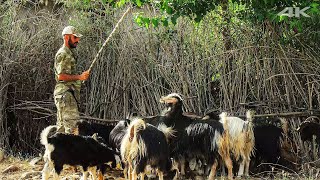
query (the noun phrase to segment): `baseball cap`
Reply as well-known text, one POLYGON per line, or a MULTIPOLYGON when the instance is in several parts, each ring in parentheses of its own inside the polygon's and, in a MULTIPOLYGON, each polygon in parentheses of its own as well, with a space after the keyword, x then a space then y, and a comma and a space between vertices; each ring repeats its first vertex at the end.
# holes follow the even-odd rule
POLYGON ((62 33, 62 37, 63 36, 67 34, 71 34, 77 37, 82 37, 83 35, 77 32, 75 27, 73 26, 67 26, 63 29, 62 33))

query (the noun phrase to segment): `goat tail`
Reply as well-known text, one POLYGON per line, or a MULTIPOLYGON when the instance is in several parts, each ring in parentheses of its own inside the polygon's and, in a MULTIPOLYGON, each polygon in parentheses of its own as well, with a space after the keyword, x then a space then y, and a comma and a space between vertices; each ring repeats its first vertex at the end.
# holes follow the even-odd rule
POLYGON ((140 138, 138 136, 139 132, 145 130, 147 125, 142 119, 136 119, 133 121, 131 121, 131 123, 128 128, 127 132, 122 141, 120 150, 121 152, 121 156, 124 161, 130 161, 139 155, 141 157, 145 156, 146 152, 146 149, 144 141, 140 138))
POLYGON ((146 130, 146 124, 144 120, 142 119, 137 119, 135 120, 130 124, 129 129, 130 136, 128 137, 132 140, 133 140, 139 132, 140 131, 144 130, 145 128, 146 130))
POLYGON ((285 136, 288 136, 289 127, 288 122, 285 118, 280 118, 281 123, 281 127, 285 136))
POLYGON ((248 122, 252 123, 254 114, 254 111, 252 110, 248 110, 246 113, 246 118, 248 122))
POLYGON ((167 127, 165 124, 161 123, 158 125, 158 129, 163 132, 166 138, 166 141, 169 142, 169 141, 172 137, 176 137, 175 136, 174 134, 177 132, 172 128, 174 127, 167 127))
POLYGON ((40 139, 40 143, 45 146, 48 145, 48 137, 49 137, 55 133, 56 131, 57 133, 58 127, 59 126, 53 125, 47 127, 41 132, 40 139))
POLYGON ((279 118, 281 123, 281 127, 283 132, 282 134, 283 134, 282 138, 280 139, 280 143, 282 147, 286 146, 288 147, 290 146, 290 142, 288 134, 289 132, 289 128, 288 121, 284 118, 279 118))
POLYGON ((254 113, 256 113, 252 110, 248 110, 246 113, 246 118, 248 122, 248 124, 249 128, 248 126, 249 131, 252 131, 253 134, 253 121, 254 113))
POLYGON ((254 113, 256 113, 252 110, 248 110, 246 113, 246 117, 248 124, 248 126, 246 134, 246 145, 245 150, 248 157, 249 159, 250 157, 250 155, 255 155, 255 140, 253 128, 253 121, 254 113))

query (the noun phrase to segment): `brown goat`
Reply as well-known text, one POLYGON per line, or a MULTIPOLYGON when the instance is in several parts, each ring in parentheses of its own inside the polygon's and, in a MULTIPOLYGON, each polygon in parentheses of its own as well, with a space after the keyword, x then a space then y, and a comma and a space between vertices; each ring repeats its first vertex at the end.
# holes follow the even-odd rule
POLYGON ((250 157, 253 155, 254 151, 255 140, 253 131, 252 120, 252 115, 250 111, 247 112, 247 117, 248 121, 245 121, 237 117, 233 117, 229 116, 228 117, 226 113, 221 113, 220 116, 220 121, 223 125, 225 130, 229 135, 227 136, 228 140, 227 140, 230 151, 237 162, 241 157, 242 161, 241 160, 239 170, 238 172, 238 176, 242 176, 244 174, 245 176, 249 176, 250 157))

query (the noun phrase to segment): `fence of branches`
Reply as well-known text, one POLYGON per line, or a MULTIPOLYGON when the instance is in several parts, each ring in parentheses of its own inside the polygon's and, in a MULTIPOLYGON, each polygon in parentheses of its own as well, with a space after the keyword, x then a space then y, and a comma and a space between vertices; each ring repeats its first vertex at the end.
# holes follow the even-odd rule
MULTIPOLYGON (((233 115, 243 115, 248 106, 255 109, 257 114, 287 114, 293 129, 305 118, 318 112, 320 99, 319 92, 320 86, 319 51, 316 47, 307 45, 308 39, 312 41, 312 34, 305 38, 303 34, 293 38, 297 46, 281 44, 274 29, 269 29, 267 23, 257 26, 250 24, 234 24, 231 30, 232 36, 232 50, 224 50, 224 40, 221 34, 222 24, 214 24, 210 18, 205 18, 202 24, 195 26, 186 19, 180 19, 176 27, 151 29, 140 28, 132 20, 131 14, 122 23, 117 33, 103 51, 92 71, 89 81, 84 82, 81 93, 81 117, 85 119, 120 119, 133 112, 143 116, 159 114, 163 107, 158 101, 160 97, 172 92, 181 93, 184 97, 184 110, 201 115, 211 110, 226 111, 233 115), (231 59, 231 66, 226 66, 231 59)), ((37 154, 42 152, 39 142, 39 135, 42 129, 56 121, 53 99, 54 80, 53 63, 55 53, 62 44, 61 30, 69 23, 78 27, 84 36, 81 40, 77 52, 79 73, 87 68, 122 13, 120 10, 116 12, 110 10, 107 15, 94 12, 79 12, 75 10, 66 12, 63 8, 54 11, 40 10, 35 7, 34 11, 25 11, 24 7, 6 7, 2 4, 1 11, 6 13, 0 17, 0 55, 0 145, 10 152, 25 154, 37 154)))

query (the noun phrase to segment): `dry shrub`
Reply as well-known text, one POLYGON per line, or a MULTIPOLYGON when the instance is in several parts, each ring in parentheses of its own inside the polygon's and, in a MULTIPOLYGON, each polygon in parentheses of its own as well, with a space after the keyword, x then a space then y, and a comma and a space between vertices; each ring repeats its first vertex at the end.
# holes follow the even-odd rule
POLYGON ((52 94, 54 85, 53 68, 52 60, 56 51, 59 34, 56 30, 60 27, 62 22, 56 20, 59 14, 54 15, 46 10, 36 9, 31 9, 9 2, 5 2, 1 8, 7 9, 1 19, 1 53, 1 86, 3 85, 1 96, 4 100, 1 105, 1 112, 5 112, 1 116, 0 124, 3 129, 1 137, 6 139, 1 142, 2 147, 9 147, 14 152, 22 151, 26 154, 31 154, 41 152, 38 148, 39 133, 48 122, 52 120, 54 107, 52 103, 52 94))

